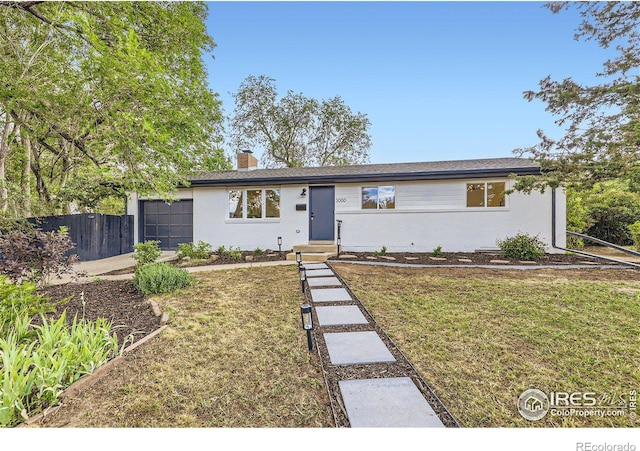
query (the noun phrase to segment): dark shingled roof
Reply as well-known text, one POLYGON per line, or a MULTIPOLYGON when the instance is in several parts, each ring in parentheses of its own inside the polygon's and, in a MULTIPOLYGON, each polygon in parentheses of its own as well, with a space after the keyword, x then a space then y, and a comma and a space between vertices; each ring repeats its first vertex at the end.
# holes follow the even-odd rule
POLYGON ((512 174, 523 175, 540 175, 540 166, 531 160, 519 158, 494 158, 467 160, 359 165, 291 168, 267 169, 258 169, 247 171, 221 171, 202 173, 190 178, 191 186, 232 186, 266 184, 314 184, 360 182, 373 182, 453 179, 477 177, 505 177, 512 174))

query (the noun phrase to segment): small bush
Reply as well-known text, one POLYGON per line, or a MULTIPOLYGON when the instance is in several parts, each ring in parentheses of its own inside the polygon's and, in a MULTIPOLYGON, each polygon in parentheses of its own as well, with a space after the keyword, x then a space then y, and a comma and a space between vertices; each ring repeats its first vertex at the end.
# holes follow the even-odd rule
POLYGON ((138 243, 133 246, 134 250, 133 259, 136 260, 138 268, 148 264, 155 263, 158 258, 163 254, 159 246, 160 241, 154 240, 150 240, 143 243, 138 243))
POLYGON ((67 255, 75 246, 69 237, 67 229, 63 228, 56 232, 44 232, 40 230, 24 228, 24 229, 17 228, 0 234, 0 273, 5 275, 15 282, 28 281, 43 285, 49 282, 52 277, 59 277, 63 274, 73 272, 73 264, 78 260, 76 255, 67 255))
POLYGON ((210 258, 211 254, 213 253, 213 249, 211 245, 200 240, 196 244, 192 243, 179 243, 177 252, 178 258, 182 259, 186 257, 193 259, 206 259, 210 258))
POLYGON ((12 331, 19 318, 24 317, 30 319, 37 315, 52 311, 54 304, 48 299, 36 294, 36 284, 28 281, 18 285, 11 282, 5 277, 0 276, 0 337, 6 336, 12 331))
POLYGON ((433 249, 432 254, 433 256, 437 257, 441 255, 442 255, 442 248, 441 246, 437 246, 437 247, 433 249))
POLYGON ((387 253, 387 247, 383 245, 380 251, 374 251, 374 255, 381 256, 385 256, 387 253))
POLYGON ((224 245, 222 245, 218 247, 215 252, 217 254, 220 256, 224 255, 227 251, 227 250, 224 245))
POLYGON ((175 266, 168 263, 163 262, 161 263, 151 263, 138 268, 135 273, 133 282, 140 293, 144 296, 151 294, 157 294, 170 292, 187 286, 191 284, 193 280, 191 276, 187 270, 175 266))
POLYGON ((505 257, 528 261, 538 260, 545 256, 545 243, 536 236, 533 237, 527 234, 521 233, 515 234, 515 236, 495 241, 503 253, 505 257))
POLYGON ((238 261, 242 259, 242 252, 240 248, 239 247, 233 248, 230 247, 228 251, 228 255, 234 260, 238 260, 238 261))
POLYGON ((253 252, 254 254, 260 256, 258 255, 263 255, 264 253, 264 251, 260 248, 256 248, 253 252))
POLYGON ((640 221, 638 221, 628 226, 629 231, 631 235, 634 245, 635 250, 639 251, 640 253, 640 221))

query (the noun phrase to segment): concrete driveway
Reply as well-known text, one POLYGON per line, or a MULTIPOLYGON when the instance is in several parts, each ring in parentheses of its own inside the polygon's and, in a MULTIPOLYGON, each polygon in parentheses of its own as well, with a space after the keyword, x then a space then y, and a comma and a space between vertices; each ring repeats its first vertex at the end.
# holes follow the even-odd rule
MULTIPOLYGON (((74 269, 80 272, 85 272, 89 276, 95 276, 107 273, 113 271, 135 267, 136 262, 132 257, 134 253, 129 253, 103 259, 91 261, 82 261, 75 264, 74 269)), ((164 251, 158 260, 159 261, 169 261, 177 258, 175 251, 164 251)))

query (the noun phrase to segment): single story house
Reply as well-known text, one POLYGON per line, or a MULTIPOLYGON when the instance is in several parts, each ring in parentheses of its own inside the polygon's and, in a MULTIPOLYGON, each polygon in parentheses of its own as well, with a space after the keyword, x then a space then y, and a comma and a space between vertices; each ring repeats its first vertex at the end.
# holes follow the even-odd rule
POLYGON ((176 249, 179 243, 203 241, 214 246, 238 247, 243 250, 268 249, 278 250, 278 238, 282 243, 282 250, 315 243, 339 244, 344 252, 377 251, 384 246, 390 252, 431 252, 439 245, 444 252, 470 252, 497 248, 496 240, 515 235, 519 232, 536 235, 548 245, 548 253, 562 252, 551 245, 565 247, 566 201, 563 189, 540 192, 504 194, 512 187, 512 175, 540 175, 540 167, 530 160, 518 158, 475 159, 471 160, 275 169, 259 169, 257 161, 249 150, 238 154, 238 170, 204 173, 192 178, 189 187, 178 188, 177 201, 170 204, 158 200, 130 195, 126 213, 135 215, 135 241, 160 240, 162 249, 176 249))

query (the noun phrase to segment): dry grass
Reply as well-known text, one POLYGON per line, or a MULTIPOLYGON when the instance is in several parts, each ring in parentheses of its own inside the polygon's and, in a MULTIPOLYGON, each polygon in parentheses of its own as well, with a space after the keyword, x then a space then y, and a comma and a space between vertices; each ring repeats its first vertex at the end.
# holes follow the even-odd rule
POLYGON ((334 426, 327 394, 316 353, 308 352, 300 324, 299 307, 304 301, 300 291, 295 267, 282 266, 196 273, 197 283, 188 289, 155 298, 163 310, 171 313, 170 326, 159 336, 136 351, 107 378, 60 410, 46 425, 52 426, 101 427, 186 427, 265 428, 330 427, 334 426))
POLYGON ((532 387, 546 391, 592 391, 601 396, 619 395, 640 388, 640 270, 570 270, 558 271, 544 270, 522 271, 441 268, 423 269, 407 269, 341 264, 334 264, 335 269, 347 282, 381 326, 422 374, 463 427, 573 427, 639 426, 628 414, 621 418, 546 417, 535 423, 523 419, 516 410, 516 403, 521 391, 532 387))

